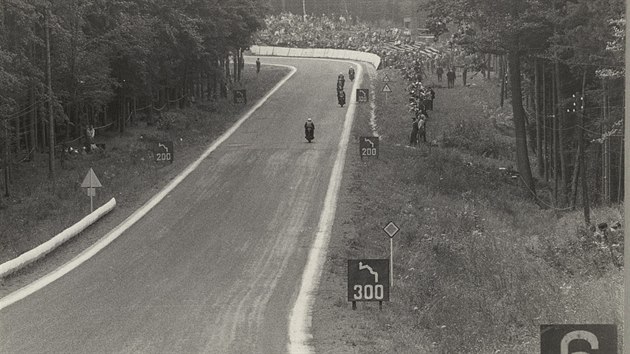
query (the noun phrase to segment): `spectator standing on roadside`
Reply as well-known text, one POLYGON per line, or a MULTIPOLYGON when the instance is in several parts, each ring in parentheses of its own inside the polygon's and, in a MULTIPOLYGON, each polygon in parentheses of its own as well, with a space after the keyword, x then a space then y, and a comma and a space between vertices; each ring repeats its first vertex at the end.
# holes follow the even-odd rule
POLYGON ((467 67, 464 67, 462 74, 462 78, 463 86, 466 87, 467 83, 467 67))
POLYGON ((420 118, 418 121, 418 135, 417 140, 422 139, 422 142, 426 143, 426 123, 427 117, 423 114, 421 114, 420 118))
POLYGON ((95 130, 93 126, 92 125, 88 125, 86 129, 86 134, 85 149, 87 153, 91 153, 93 144, 94 144, 95 130))
POLYGON ((433 111, 433 104, 435 97, 435 92, 432 87, 429 87, 428 90, 430 95, 429 106, 428 110, 429 110, 433 111))
POLYGON ((412 122, 412 128, 409 145, 412 146, 417 146, 418 142, 419 123, 418 125, 419 121, 417 117, 413 117, 412 122))
POLYGON ((447 80, 448 88, 453 88, 456 76, 456 75, 453 68, 450 68, 448 72, 447 73, 447 80))
POLYGON ((436 71, 438 79, 438 82, 442 82, 442 76, 444 72, 443 68, 442 67, 438 67, 436 71))
POLYGON ((256 63, 256 73, 258 74, 260 71, 261 63, 259 58, 257 58, 256 63))

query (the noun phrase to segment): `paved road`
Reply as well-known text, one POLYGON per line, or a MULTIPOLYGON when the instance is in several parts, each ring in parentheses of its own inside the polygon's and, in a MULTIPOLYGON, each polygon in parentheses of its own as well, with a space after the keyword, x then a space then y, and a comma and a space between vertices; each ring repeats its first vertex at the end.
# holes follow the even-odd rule
POLYGON ((288 315, 297 293, 308 250, 314 237, 347 109, 335 104, 335 86, 337 73, 347 70, 348 64, 325 61, 262 58, 263 63, 284 63, 296 66, 298 71, 283 87, 153 210, 109 246, 76 269, 39 291, 0 311, 0 353, 65 352, 79 353, 120 352, 171 353, 180 352, 239 353, 281 353, 286 351, 288 315), (316 122, 316 141, 308 145, 303 136, 303 123, 309 114, 316 122))

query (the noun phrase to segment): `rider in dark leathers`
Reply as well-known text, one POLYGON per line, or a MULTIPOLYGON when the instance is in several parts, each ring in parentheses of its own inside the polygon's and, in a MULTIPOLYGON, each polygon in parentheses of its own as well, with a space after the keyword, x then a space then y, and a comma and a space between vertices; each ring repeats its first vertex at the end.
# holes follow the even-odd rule
POLYGON ((310 143, 310 140, 314 139, 314 132, 315 126, 311 118, 308 118, 304 125, 305 131, 305 137, 310 143))
POLYGON ((338 96, 337 94, 338 99, 338 103, 342 108, 345 105, 346 101, 346 96, 344 91, 338 91, 338 96))

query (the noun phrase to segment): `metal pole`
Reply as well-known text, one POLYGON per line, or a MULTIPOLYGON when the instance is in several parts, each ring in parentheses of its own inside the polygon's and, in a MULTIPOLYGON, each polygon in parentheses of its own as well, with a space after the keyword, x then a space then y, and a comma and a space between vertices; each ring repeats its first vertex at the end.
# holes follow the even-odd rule
POLYGON ((90 199, 91 213, 93 212, 93 197, 94 196, 90 195, 90 199))
POLYGON ((390 237, 390 288, 393 287, 393 237, 390 237))

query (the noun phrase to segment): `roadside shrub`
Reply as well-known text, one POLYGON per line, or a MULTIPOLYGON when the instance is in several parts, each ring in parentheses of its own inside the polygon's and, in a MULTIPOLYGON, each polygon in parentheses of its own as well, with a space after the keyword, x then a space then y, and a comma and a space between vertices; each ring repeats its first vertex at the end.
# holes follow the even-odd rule
POLYGON ((163 112, 157 122, 156 126, 158 130, 170 130, 174 128, 177 123, 182 121, 185 117, 181 113, 177 112, 163 112))
POLYGON ((469 120, 461 121, 457 124, 446 131, 442 137, 441 142, 441 146, 468 150, 473 153, 486 157, 512 159, 512 146, 504 139, 500 139, 494 128, 490 122, 480 119, 469 120))

